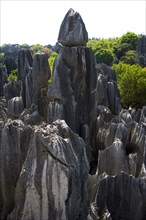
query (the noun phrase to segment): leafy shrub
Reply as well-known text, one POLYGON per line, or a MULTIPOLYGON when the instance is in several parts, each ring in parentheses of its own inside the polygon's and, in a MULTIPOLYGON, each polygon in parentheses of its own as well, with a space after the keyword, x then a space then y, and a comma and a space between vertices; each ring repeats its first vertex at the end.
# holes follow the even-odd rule
POLYGON ((117 74, 117 82, 120 93, 121 98, 121 102, 122 106, 128 108, 129 106, 137 108, 141 108, 142 106, 146 105, 146 69, 141 67, 137 64, 131 65, 120 62, 119 64, 114 64, 113 67, 117 74))
POLYGON ((0 53, 0 59, 4 57, 4 53, 0 53))
POLYGON ((16 70, 12 70, 8 77, 8 81, 12 80, 12 79, 16 81, 17 81, 17 73, 18 69, 14 69, 16 70))
POLYGON ((54 62, 58 54, 56 52, 52 52, 51 55, 50 55, 48 60, 51 72, 51 77, 48 81, 48 84, 51 84, 52 82, 52 74, 53 70, 54 62))

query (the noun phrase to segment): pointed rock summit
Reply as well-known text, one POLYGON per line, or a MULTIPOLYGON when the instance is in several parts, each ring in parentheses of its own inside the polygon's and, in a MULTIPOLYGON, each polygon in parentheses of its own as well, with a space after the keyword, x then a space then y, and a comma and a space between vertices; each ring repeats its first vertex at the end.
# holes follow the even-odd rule
POLYGON ((66 15, 61 25, 58 38, 58 42, 62 44, 64 46, 85 46, 88 40, 88 33, 87 33, 85 25, 79 13, 74 11, 73 9, 70 9, 66 15))

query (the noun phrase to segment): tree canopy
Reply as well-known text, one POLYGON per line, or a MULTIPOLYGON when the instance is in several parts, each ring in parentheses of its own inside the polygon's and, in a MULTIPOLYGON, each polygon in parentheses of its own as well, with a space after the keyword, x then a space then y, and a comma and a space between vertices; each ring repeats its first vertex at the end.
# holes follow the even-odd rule
POLYGON ((131 106, 131 107, 140 108, 145 105, 146 105, 146 69, 141 67, 137 64, 129 65, 131 64, 126 64, 122 62, 118 63, 120 64, 114 64, 112 68, 116 71, 117 75, 117 82, 121 97, 121 102, 122 106, 127 108, 131 106))
POLYGON ((96 59, 97 63, 104 63, 110 66, 112 66, 113 63, 117 63, 121 61, 123 61, 130 64, 134 64, 139 63, 139 56, 136 51, 136 48, 138 44, 140 38, 141 37, 132 32, 126 32, 128 33, 124 34, 119 38, 98 39, 89 40, 88 44, 86 45, 90 46, 95 54, 96 59), (132 59, 131 63, 130 60, 130 59, 132 59))

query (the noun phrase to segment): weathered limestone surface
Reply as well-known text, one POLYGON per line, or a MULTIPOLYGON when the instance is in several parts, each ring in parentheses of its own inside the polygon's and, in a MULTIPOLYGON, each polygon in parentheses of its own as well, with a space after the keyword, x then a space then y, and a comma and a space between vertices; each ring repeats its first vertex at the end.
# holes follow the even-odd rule
MULTIPOLYGON (((103 125, 98 129, 97 134, 97 146, 98 150, 100 150, 99 154, 98 163, 99 164, 98 169, 99 174, 106 172, 107 174, 111 175, 115 175, 119 173, 120 171, 124 171, 135 176, 139 175, 141 171, 142 165, 144 162, 144 149, 146 148, 145 143, 145 136, 144 129, 135 122, 130 117, 130 113, 124 111, 120 113, 120 116, 118 116, 108 123, 103 122, 103 125), (127 119, 126 117, 124 121, 125 114, 127 114, 127 119)), ((99 116, 98 118, 98 122, 100 125, 100 121, 101 119, 99 116)))
POLYGON ((3 79, 3 74, 2 67, 0 67, 0 96, 3 96, 3 88, 4 84, 3 79))
POLYGON ((25 159, 28 147, 28 144, 30 139, 31 129, 28 125, 26 128, 22 121, 18 120, 19 121, 13 121, 9 120, 5 125, 0 124, 2 125, 1 129, 0 154, 0 163, 1 173, 0 171, 1 177, 1 188, 3 201, 3 205, 1 215, 1 219, 6 219, 7 215, 11 212, 14 207, 15 193, 15 189, 19 175, 21 171, 21 167, 25 159))
POLYGON ((79 13, 74 11, 73 9, 70 9, 66 15, 61 25, 58 38, 59 43, 60 43, 65 46, 85 46, 88 40, 88 34, 85 27, 84 23, 79 13))
MULTIPOLYGON (((31 51, 30 51, 26 49, 23 49, 19 51, 18 58, 18 72, 17 76, 18 80, 20 80, 22 83, 22 97, 24 105, 24 107, 29 107, 27 106, 26 105, 26 97, 28 92, 26 87, 25 80, 33 65, 33 60, 31 51)), ((31 86, 32 88, 32 85, 31 86)))
POLYGON ((115 176, 107 176, 101 177, 101 179, 96 178, 95 184, 92 188, 96 188, 95 202, 91 203, 89 215, 89 219, 96 220, 98 216, 102 218, 107 212, 110 213, 109 218, 104 218, 107 219, 114 219, 141 220, 145 219, 146 215, 146 207, 145 198, 146 190, 145 186, 146 182, 146 178, 138 180, 131 176, 123 172, 122 172, 115 176))
POLYGON ((33 101, 34 104, 37 104, 39 113, 42 116, 46 119, 47 117, 47 95, 48 85, 48 81, 51 75, 50 70, 50 68, 48 62, 48 58, 46 54, 36 54, 34 58, 33 65, 32 73, 33 89, 34 90, 33 101))
POLYGON ((86 198, 87 197, 86 188, 88 169, 88 163, 85 150, 84 141, 69 128, 64 121, 59 121, 59 120, 50 125, 39 127, 34 130, 30 140, 28 153, 24 164, 23 165, 16 189, 15 198, 15 207, 13 211, 9 216, 8 219, 23 219, 21 220, 29 219, 44 219, 42 220, 50 219, 63 220, 68 219, 72 220, 77 219, 86 219, 87 215, 86 198))
POLYGON ((9 81, 7 84, 4 85, 4 95, 7 101, 14 97, 20 96, 21 95, 22 87, 21 81, 17 82, 14 80, 9 81))
POLYGON ((29 70, 29 72, 25 78, 25 82, 26 94, 26 101, 25 99, 26 103, 26 108, 30 108, 30 107, 33 102, 33 97, 34 93, 33 86, 32 71, 32 70, 33 69, 29 70))
POLYGON ((96 106, 96 76, 95 61, 91 49, 86 47, 63 47, 56 60, 55 68, 53 74, 53 81, 50 87, 48 92, 48 96, 50 101, 48 108, 48 123, 54 120, 49 113, 50 111, 51 103, 53 104, 54 102, 58 103, 58 107, 60 112, 61 112, 60 117, 63 117, 67 123, 72 129, 78 133, 82 132, 81 131, 81 126, 85 124, 92 125, 94 116, 95 117, 96 114, 95 110, 96 106))
POLYGON ((19 117, 22 112, 24 108, 22 97, 15 97, 11 99, 8 101, 8 114, 12 115, 17 117, 18 115, 19 117))
POLYGON ((33 64, 33 60, 32 55, 30 51, 25 49, 23 49, 19 51, 18 58, 18 76, 17 74, 18 80, 19 80, 23 82, 24 83, 26 75, 29 73, 29 69, 31 68, 33 64))
POLYGON ((0 121, 5 122, 6 122, 8 118, 7 114, 7 110, 6 101, 4 97, 0 97, 0 121))
MULTIPOLYGON (((104 64, 96 64, 93 52, 86 44, 88 40, 88 35, 84 24, 79 14, 70 9, 63 20, 60 30, 58 40, 62 44, 61 49, 55 61, 52 76, 52 83, 48 86, 48 80, 51 76, 48 58, 45 54, 36 54, 33 59, 31 52, 27 50, 20 51, 18 61, 18 82, 13 81, 7 82, 0 73, 0 220, 96 220, 100 219, 107 220, 146 220, 146 105, 141 109, 122 109, 120 103, 120 97, 116 81, 116 72, 104 64)), ((143 54, 142 46, 145 42, 142 41, 139 47, 143 54)))
POLYGON ((120 102, 119 93, 116 82, 116 75, 115 71, 111 68, 104 64, 99 64, 96 66, 97 72, 97 104, 99 105, 103 105, 109 108, 112 114, 116 115, 119 113, 120 109, 120 102))

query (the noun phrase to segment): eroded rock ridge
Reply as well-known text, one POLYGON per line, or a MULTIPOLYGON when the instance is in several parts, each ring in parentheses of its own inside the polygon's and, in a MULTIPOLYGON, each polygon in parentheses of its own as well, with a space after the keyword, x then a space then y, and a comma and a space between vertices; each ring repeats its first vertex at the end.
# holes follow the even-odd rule
POLYGON ((61 49, 55 61, 52 76, 46 54, 37 54, 33 57, 30 51, 25 49, 19 52, 18 61, 18 72, 17 81, 6 82, 6 70, 0 66, 0 220, 96 220, 100 219, 109 220, 146 220, 146 144, 145 140, 146 134, 146 106, 139 110, 121 108, 119 92, 117 87, 115 71, 104 64, 97 64, 91 48, 87 47, 88 35, 85 25, 80 15, 71 8, 62 22, 59 33, 58 40, 61 45, 61 49), (48 85, 49 78, 52 77, 52 83, 48 85))

